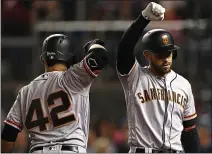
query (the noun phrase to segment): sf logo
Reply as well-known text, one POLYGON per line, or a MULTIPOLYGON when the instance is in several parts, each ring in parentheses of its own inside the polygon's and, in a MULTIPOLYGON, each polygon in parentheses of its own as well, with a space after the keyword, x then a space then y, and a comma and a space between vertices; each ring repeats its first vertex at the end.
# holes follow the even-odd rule
POLYGON ((167 35, 163 35, 162 38, 162 40, 164 44, 168 44, 168 36, 167 35))

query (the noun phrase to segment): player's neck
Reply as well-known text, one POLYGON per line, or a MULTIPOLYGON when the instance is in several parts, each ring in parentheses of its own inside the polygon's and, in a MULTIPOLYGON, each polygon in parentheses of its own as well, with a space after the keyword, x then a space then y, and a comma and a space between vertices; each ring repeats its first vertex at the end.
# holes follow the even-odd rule
POLYGON ((67 69, 66 65, 62 64, 56 64, 54 65, 49 67, 45 67, 45 72, 59 71, 67 71, 67 69))

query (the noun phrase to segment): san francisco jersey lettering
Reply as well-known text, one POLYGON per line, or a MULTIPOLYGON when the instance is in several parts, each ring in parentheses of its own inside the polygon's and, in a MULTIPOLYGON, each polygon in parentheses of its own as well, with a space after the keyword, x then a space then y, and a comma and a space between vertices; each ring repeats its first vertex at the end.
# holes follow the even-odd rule
POLYGON ((183 121, 189 120, 195 118, 197 115, 195 109, 194 100, 192 92, 190 83, 184 78, 180 75, 174 72, 173 70, 164 77, 157 77, 153 75, 149 70, 147 66, 141 67, 136 60, 134 66, 128 74, 122 75, 118 73, 119 78, 123 87, 127 106, 128 121, 129 131, 129 143, 131 147, 143 147, 159 149, 163 146, 164 149, 171 149, 179 151, 183 150, 180 138, 181 138, 181 133, 183 130, 183 121))
POLYGON ((71 145, 72 144, 78 145, 86 148, 87 144, 89 128, 89 114, 90 110, 89 103, 89 91, 91 84, 93 80, 97 74, 93 74, 87 65, 85 59, 83 61, 70 67, 66 72, 58 71, 51 72, 47 72, 39 76, 35 79, 28 85, 22 88, 19 92, 17 98, 6 119, 4 122, 20 130, 25 127, 29 134, 29 137, 31 141, 31 148, 42 146, 46 146, 53 145, 58 143, 71 145))

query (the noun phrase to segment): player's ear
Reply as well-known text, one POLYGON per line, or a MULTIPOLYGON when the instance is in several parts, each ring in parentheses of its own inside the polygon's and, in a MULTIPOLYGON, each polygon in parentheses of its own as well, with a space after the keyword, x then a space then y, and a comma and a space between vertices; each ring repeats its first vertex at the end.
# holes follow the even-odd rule
POLYGON ((143 53, 144 57, 148 60, 150 60, 150 52, 148 51, 144 51, 143 53))
POLYGON ((43 58, 41 54, 40 59, 40 60, 43 64, 44 65, 46 66, 47 64, 45 60, 43 58))

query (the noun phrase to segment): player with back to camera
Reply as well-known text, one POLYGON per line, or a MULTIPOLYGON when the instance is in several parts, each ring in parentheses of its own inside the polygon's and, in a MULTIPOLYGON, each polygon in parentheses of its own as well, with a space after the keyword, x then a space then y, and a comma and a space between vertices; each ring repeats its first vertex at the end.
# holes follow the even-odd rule
POLYGON ((46 38, 43 43, 41 59, 45 67, 45 73, 40 75, 29 84, 20 89, 15 102, 7 116, 4 127, 2 132, 1 141, 2 152, 11 152, 15 141, 19 132, 24 128, 27 130, 31 141, 30 152, 43 153, 51 153, 49 152, 64 153, 86 153, 89 129, 90 108, 89 103, 89 91, 93 81, 108 62, 108 58, 107 51, 104 46, 104 42, 98 39, 87 42, 84 48, 86 55, 81 62, 74 64, 76 60, 73 52, 69 50, 69 42, 68 37, 62 34, 54 34, 46 38))
POLYGON ((158 4, 151 1, 138 17, 126 31, 123 36, 118 47, 117 66, 118 76, 124 90, 127 108, 129 135, 128 141, 130 146, 130 153, 177 153, 182 151, 189 152, 199 152, 200 149, 198 133, 195 125, 197 116, 195 108, 195 104, 190 83, 183 77, 172 70, 172 60, 177 57, 178 48, 174 43, 171 33, 163 29, 154 29, 147 32, 142 39, 142 50, 137 51, 134 56, 133 51, 135 46, 138 41, 140 36, 145 28, 151 20, 160 21, 164 19, 165 8, 158 4), (144 54, 149 63, 149 66, 141 67, 139 61, 144 54))

